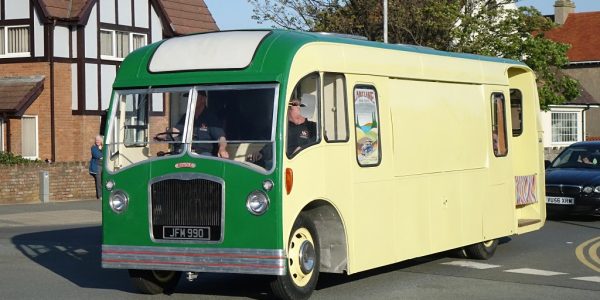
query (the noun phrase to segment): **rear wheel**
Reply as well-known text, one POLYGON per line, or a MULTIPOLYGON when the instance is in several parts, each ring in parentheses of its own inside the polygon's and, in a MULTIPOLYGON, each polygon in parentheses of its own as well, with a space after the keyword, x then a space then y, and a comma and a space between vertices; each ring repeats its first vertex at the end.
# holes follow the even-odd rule
POLYGON ((468 257, 474 259, 479 259, 486 260, 492 257, 496 250, 498 243, 498 239, 490 240, 478 243, 465 247, 464 249, 468 257))
POLYGON ((181 272, 175 271, 147 270, 129 270, 129 275, 133 283, 139 291, 145 294, 158 294, 162 293, 169 294, 173 293, 181 275, 181 272))
POLYGON ((315 288, 318 279, 320 263, 319 243, 316 229, 313 222, 304 216, 300 216, 295 223, 289 240, 287 264, 287 274, 277 277, 271 284, 274 295, 281 299, 285 299, 296 300, 309 298, 315 288))

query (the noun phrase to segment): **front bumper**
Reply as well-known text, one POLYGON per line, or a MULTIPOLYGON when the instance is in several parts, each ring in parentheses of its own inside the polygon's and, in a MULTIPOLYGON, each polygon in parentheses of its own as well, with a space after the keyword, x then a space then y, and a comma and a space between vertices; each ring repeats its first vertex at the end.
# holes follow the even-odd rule
POLYGON ((569 197, 574 198, 574 205, 551 204, 547 203, 546 206, 548 213, 553 214, 559 214, 582 215, 600 215, 600 198, 589 196, 557 195, 549 194, 546 196, 569 197))
POLYGON ((229 273, 272 275, 284 275, 286 271, 285 265, 286 261, 283 249, 231 249, 164 247, 144 246, 124 246, 102 245, 102 268, 160 270, 229 273))

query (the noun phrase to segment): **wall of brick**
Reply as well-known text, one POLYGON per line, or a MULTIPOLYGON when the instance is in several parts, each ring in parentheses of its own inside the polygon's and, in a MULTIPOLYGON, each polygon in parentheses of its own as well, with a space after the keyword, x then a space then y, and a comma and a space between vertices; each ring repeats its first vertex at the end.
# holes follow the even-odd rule
MULTIPOLYGON (((55 162, 88 161, 90 157, 90 148, 93 144, 95 136, 99 134, 100 116, 88 115, 73 115, 72 110, 71 65, 67 63, 54 63, 54 98, 56 154, 55 162)), ((26 111, 25 115, 38 116, 38 134, 39 156, 40 160, 51 159, 52 155, 51 132, 51 107, 50 94, 51 90, 50 73, 50 64, 46 62, 34 63, 2 64, 2 76, 7 77, 41 75, 45 77, 43 90, 39 97, 34 101, 26 111)), ((10 132, 6 135, 10 140, 10 152, 21 155, 21 120, 16 117, 6 121, 10 122, 10 132)))
POLYGON ((40 172, 45 171, 49 172, 49 201, 55 201, 82 200, 95 198, 95 185, 93 177, 88 172, 88 162, 71 162, 50 164, 34 164, 10 166, 0 166, 0 204, 10 204, 40 202, 40 172))

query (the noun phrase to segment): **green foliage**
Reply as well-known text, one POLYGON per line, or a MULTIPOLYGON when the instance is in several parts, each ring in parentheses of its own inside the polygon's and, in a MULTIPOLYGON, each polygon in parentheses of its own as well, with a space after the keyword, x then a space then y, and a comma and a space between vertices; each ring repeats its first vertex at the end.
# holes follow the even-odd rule
POLYGON ((14 153, 0 151, 0 165, 10 165, 25 164, 38 163, 42 162, 38 160, 32 160, 21 157, 23 156, 17 155, 12 154, 14 153))
MULTIPOLYGON (((580 95, 580 86, 578 81, 567 76, 560 71, 568 64, 567 52, 569 45, 558 43, 545 38, 543 33, 556 26, 550 20, 542 16, 540 12, 532 7, 522 7, 516 10, 504 8, 504 4, 514 3, 516 0, 388 0, 388 42, 412 44, 448 51, 469 53, 508 58, 523 61, 536 72, 541 109, 545 109, 552 104, 560 104, 572 101, 580 95)), ((338 32, 365 36, 370 40, 383 41, 383 9, 381 0, 248 0, 254 7, 254 19, 260 22, 270 21, 283 28, 316 31, 338 32)))

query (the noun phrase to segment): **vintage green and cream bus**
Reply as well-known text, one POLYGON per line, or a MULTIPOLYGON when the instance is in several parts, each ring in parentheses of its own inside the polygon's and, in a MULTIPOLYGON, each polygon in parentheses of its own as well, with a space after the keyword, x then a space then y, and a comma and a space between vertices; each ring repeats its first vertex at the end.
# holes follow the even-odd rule
POLYGON ((274 295, 286 299, 306 299, 312 294, 320 272, 351 274, 405 260, 457 248, 470 258, 485 259, 494 254, 499 238, 540 229, 545 221, 542 133, 538 118, 539 107, 534 72, 521 62, 496 58, 444 52, 415 46, 385 44, 327 34, 272 30, 250 30, 205 33, 172 38, 134 51, 123 61, 116 78, 105 138, 103 178, 103 226, 102 267, 125 269, 142 293, 172 292, 182 273, 193 279, 199 271, 271 275, 274 295))

